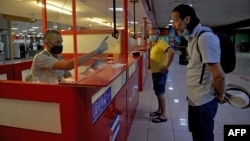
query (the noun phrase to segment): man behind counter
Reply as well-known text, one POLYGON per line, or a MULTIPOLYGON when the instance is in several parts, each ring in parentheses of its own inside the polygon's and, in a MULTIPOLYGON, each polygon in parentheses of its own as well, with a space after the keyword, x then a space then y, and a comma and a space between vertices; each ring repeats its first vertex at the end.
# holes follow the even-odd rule
MULTIPOLYGON (((25 79, 27 81, 32 81, 32 78, 38 78, 39 82, 43 82, 48 83, 50 78, 55 78, 58 80, 72 76, 69 70, 73 69, 75 67, 74 64, 74 58, 71 59, 66 61, 63 58, 60 54, 61 54, 63 50, 63 46, 62 44, 63 40, 61 35, 59 31, 55 30, 47 30, 45 34, 44 35, 44 50, 34 56, 33 62, 31 68, 31 70, 25 79)), ((108 35, 100 44, 97 49, 87 54, 78 57, 78 66, 84 63, 88 60, 94 56, 102 53, 109 48, 106 42, 108 35)))

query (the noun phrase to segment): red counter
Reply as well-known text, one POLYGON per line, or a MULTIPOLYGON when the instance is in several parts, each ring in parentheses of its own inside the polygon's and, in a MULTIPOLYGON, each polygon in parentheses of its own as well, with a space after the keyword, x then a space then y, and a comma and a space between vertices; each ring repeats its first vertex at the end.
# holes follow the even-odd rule
POLYGON ((0 65, 0 75, 7 75, 7 79, 5 80, 23 80, 22 75, 22 71, 28 69, 30 69, 32 63, 31 59, 30 61, 17 62, 12 64, 6 64, 0 65))
POLYGON ((125 66, 118 68, 107 67, 93 76, 84 79, 74 83, 60 83, 59 85, 37 84, 19 81, 4 80, 0 81, 0 114, 0 140, 3 141, 42 141, 47 140, 52 141, 111 141, 109 140, 125 141, 128 135, 138 100, 138 60, 130 58, 125 66))
POLYGON ((9 80, 14 80, 15 79, 14 74, 13 65, 11 64, 3 64, 5 65, 0 65, 0 75, 6 75, 6 78, 9 80))

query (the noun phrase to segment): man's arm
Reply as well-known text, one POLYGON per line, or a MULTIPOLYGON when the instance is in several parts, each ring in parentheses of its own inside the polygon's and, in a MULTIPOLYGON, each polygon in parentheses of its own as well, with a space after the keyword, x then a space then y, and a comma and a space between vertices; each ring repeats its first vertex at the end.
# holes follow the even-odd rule
POLYGON ((211 70, 213 78, 215 89, 216 87, 217 93, 218 91, 217 97, 221 104, 222 103, 224 102, 225 90, 225 74, 222 69, 220 64, 216 63, 209 63, 208 65, 210 70, 211 70))
POLYGON ((160 71, 163 72, 164 72, 169 69, 169 67, 171 64, 174 57, 175 51, 171 48, 173 47, 169 47, 166 49, 167 55, 167 61, 166 66, 160 71))

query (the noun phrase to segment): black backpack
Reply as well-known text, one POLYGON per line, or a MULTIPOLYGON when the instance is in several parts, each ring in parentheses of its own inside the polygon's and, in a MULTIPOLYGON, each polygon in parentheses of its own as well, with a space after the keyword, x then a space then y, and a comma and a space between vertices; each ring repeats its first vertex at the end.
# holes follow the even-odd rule
MULTIPOLYGON (((236 59, 235 48, 233 43, 229 37, 230 36, 228 36, 224 34, 218 33, 213 33, 217 35, 220 41, 221 54, 220 59, 220 63, 222 68, 224 72, 224 73, 228 73, 232 72, 235 68, 236 64, 236 59)), ((199 84, 203 83, 202 82, 203 77, 205 68, 206 65, 204 63, 203 66, 200 80, 199 84)), ((198 41, 198 39, 201 34, 205 32, 212 32, 210 31, 202 31, 198 34, 197 39, 198 41)), ((200 55, 201 63, 202 61, 202 57, 197 44, 197 49, 200 55)))

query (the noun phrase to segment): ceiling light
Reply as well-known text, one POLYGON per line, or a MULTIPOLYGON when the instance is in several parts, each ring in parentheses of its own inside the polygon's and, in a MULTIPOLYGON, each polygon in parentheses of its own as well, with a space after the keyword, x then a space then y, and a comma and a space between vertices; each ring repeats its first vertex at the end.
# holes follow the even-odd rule
MULTIPOLYGON (((72 12, 70 10, 60 7, 57 6, 53 4, 47 3, 46 6, 46 8, 51 10, 55 11, 69 15, 72 15, 72 12)), ((38 0, 37 3, 38 6, 43 7, 43 6, 40 0, 38 0)))
MULTIPOLYGON (((119 11, 122 12, 123 10, 123 8, 115 8, 115 11, 119 11)), ((113 8, 107 8, 111 11, 113 11, 113 8)))
POLYGON ((136 23, 134 24, 138 24, 138 22, 130 21, 128 21, 128 23, 132 24, 136 23))
POLYGON ((112 24, 111 23, 105 22, 99 19, 95 18, 90 18, 90 21, 101 24, 102 25, 108 26, 112 26, 112 24))

